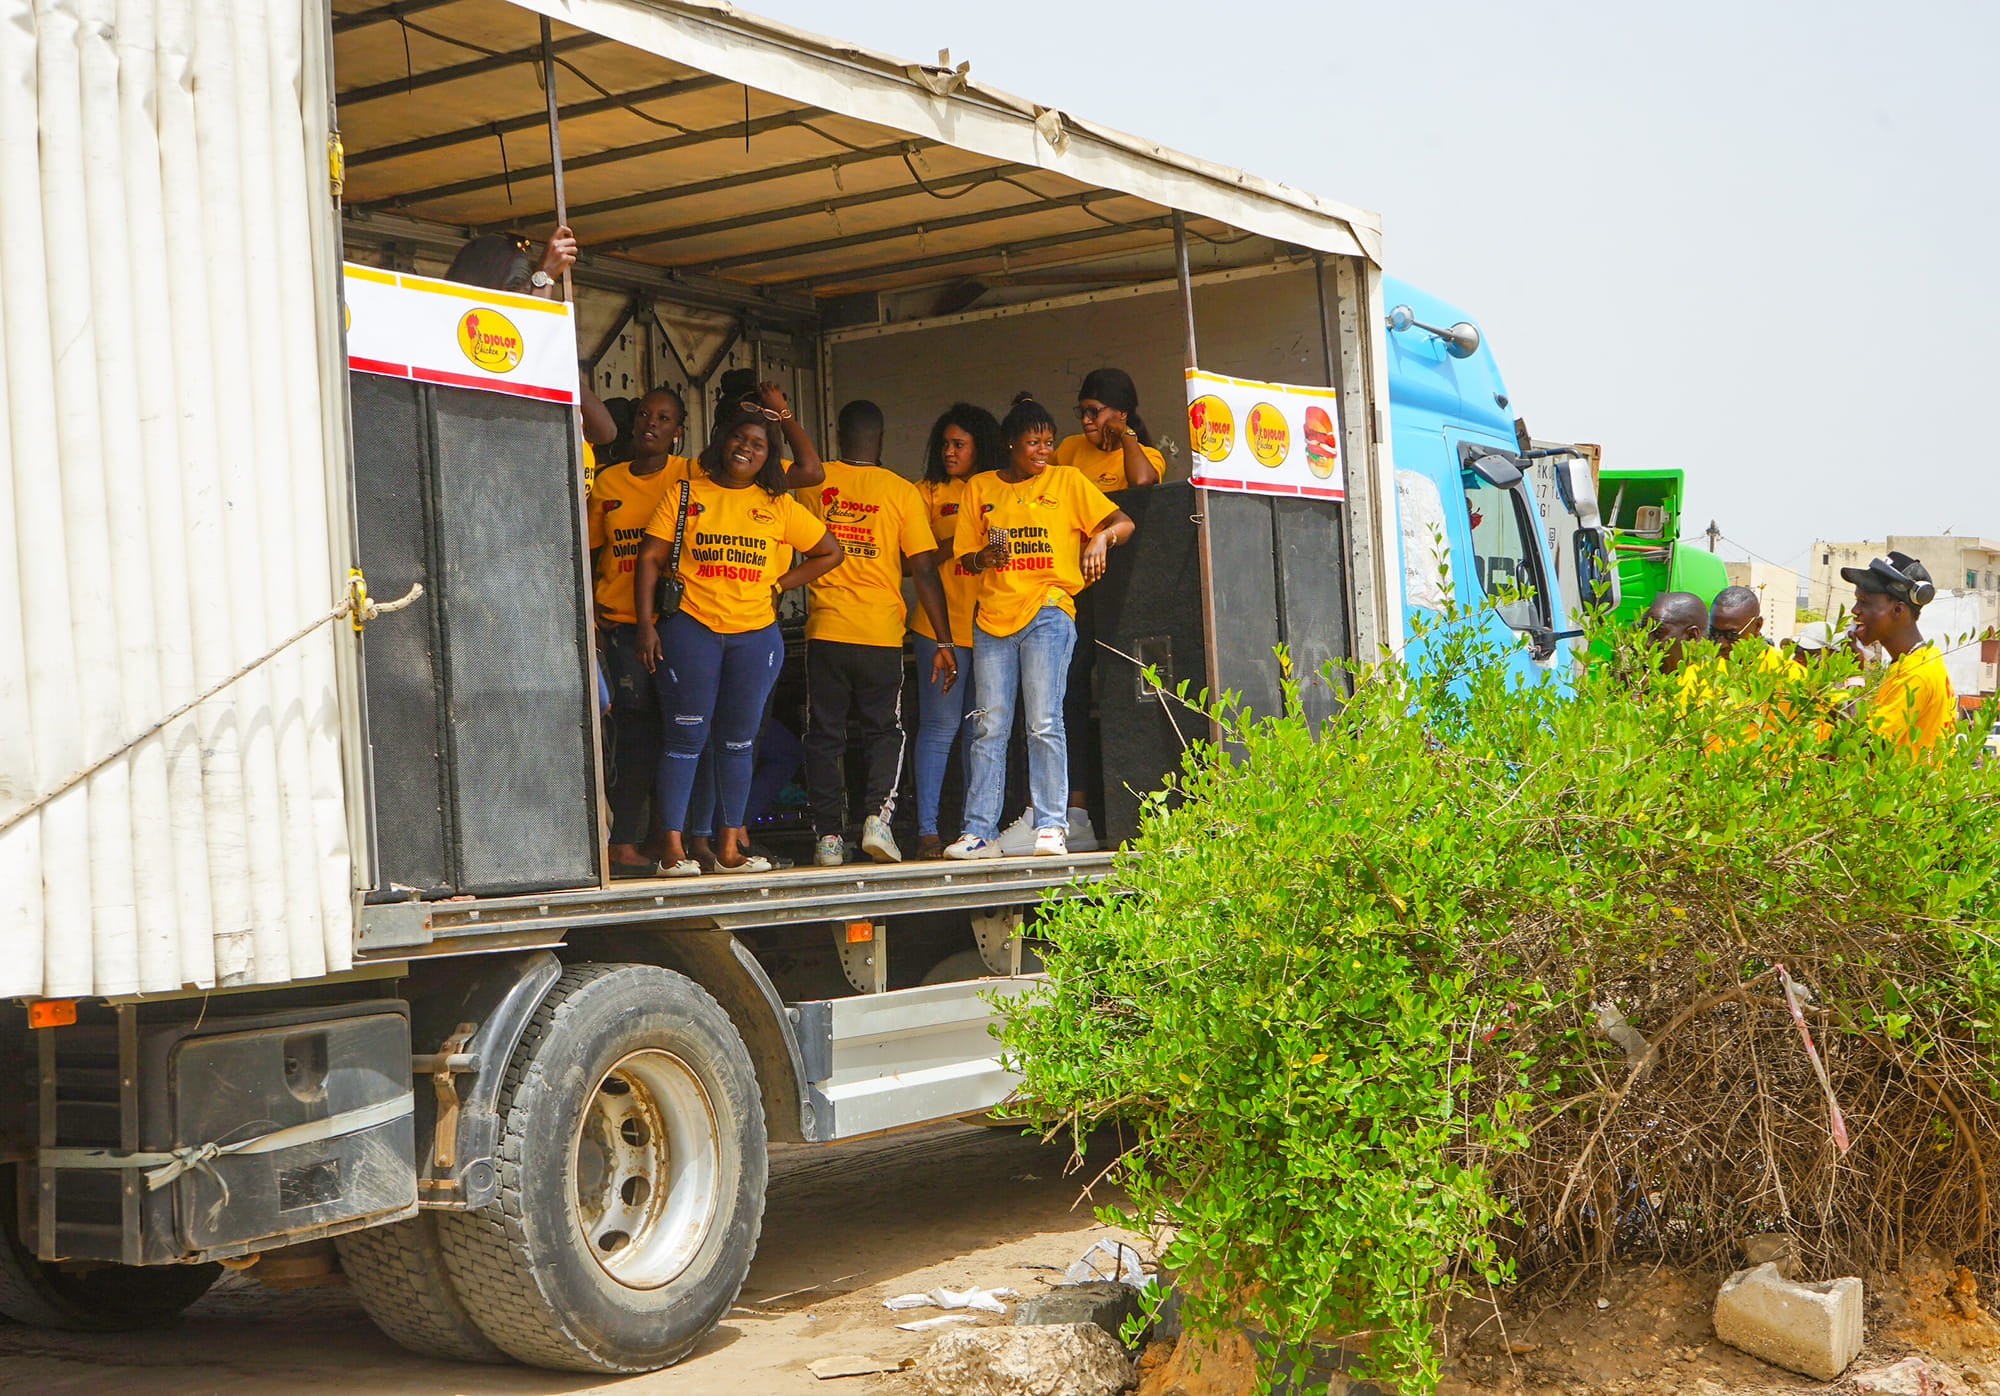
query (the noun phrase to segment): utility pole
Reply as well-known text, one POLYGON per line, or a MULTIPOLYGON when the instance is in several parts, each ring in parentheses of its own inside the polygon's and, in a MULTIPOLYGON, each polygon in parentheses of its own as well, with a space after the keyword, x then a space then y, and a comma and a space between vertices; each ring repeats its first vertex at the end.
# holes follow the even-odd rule
POLYGON ((1706 530, 1706 534, 1708 545, 1708 551, 1712 553, 1716 551, 1717 546, 1720 536, 1720 530, 1718 524, 1712 519, 1706 530))

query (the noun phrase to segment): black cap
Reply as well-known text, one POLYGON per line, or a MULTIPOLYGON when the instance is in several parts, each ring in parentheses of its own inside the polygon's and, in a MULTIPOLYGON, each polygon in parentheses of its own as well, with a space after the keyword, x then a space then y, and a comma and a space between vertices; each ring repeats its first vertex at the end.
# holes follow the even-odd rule
POLYGON ((1901 552, 1891 551, 1887 559, 1874 558, 1867 568, 1843 567, 1839 574, 1859 591, 1884 594, 1917 609, 1929 603, 1937 594, 1930 575, 1922 561, 1901 552))

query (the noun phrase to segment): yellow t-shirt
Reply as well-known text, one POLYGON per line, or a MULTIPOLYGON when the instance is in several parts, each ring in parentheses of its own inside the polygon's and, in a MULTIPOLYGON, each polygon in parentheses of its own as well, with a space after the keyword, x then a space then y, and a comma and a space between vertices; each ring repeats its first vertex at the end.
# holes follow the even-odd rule
MULTIPOLYGON (((1726 681, 1726 665, 1716 659, 1689 662, 1675 675, 1682 712, 1696 704, 1716 706, 1718 721, 1741 721, 1742 727, 1739 739, 1720 727, 1709 736, 1705 749, 1712 752, 1754 739, 1770 724, 1779 730, 1789 726, 1797 716, 1789 697, 1763 701, 1717 694, 1718 683, 1726 681)), ((1766 645, 1759 639, 1739 640, 1739 645, 1756 645, 1754 664, 1761 673, 1776 675, 1786 688, 1802 683, 1807 675, 1803 666, 1775 647, 1766 645)))
POLYGON ((1007 482, 996 470, 975 475, 967 482, 954 539, 955 556, 962 557, 984 546, 989 526, 1007 529, 1012 557, 1003 567, 980 572, 976 624, 990 635, 1005 637, 1027 626, 1043 606, 1053 604, 1074 617, 1073 596, 1085 586, 1079 564, 1083 542, 1117 507, 1078 470, 1052 464, 1025 482, 1007 482))
MULTIPOLYGON (((1080 433, 1068 437, 1059 443, 1054 459, 1055 464, 1079 469, 1100 491, 1108 492, 1130 488, 1122 449, 1105 451, 1093 445, 1086 435, 1080 433)), ((1141 450, 1164 479, 1164 458, 1156 448, 1141 445, 1141 450)))
POLYGON ((633 475, 629 462, 608 466, 597 472, 589 498, 589 545, 595 555, 594 597, 599 618, 628 625, 634 622, 634 570, 636 555, 646 529, 666 494, 690 475, 692 462, 672 455, 659 470, 644 476, 633 475))
MULTIPOLYGON (((979 576, 966 567, 962 559, 955 556, 937 569, 945 595, 952 634, 950 643, 964 647, 972 646, 973 615, 979 589, 979 576)), ((915 487, 924 503, 936 546, 953 544, 967 480, 950 478, 941 483, 919 481, 915 487)), ((928 614, 918 605, 911 609, 909 624, 916 633, 937 641, 928 614)))
MULTIPOLYGON (((680 572, 685 586, 681 608, 706 628, 725 635, 758 630, 776 621, 771 586, 789 569, 791 558, 787 549, 807 550, 815 546, 827 530, 788 495, 773 497, 754 484, 741 488, 725 488, 699 469, 693 472, 680 572)), ((672 541, 677 493, 664 499, 645 528, 648 535, 672 541)))
POLYGON ((824 462, 825 478, 820 485, 794 491, 794 497, 829 528, 846 552, 843 562, 810 586, 810 606, 805 634, 808 639, 901 648, 905 631, 905 607, 902 589, 902 558, 935 548, 922 500, 913 483, 885 467, 834 460, 824 462))
POLYGON ((579 441, 578 458, 586 497, 593 491, 597 467, 597 458, 592 444, 587 441, 579 441))
POLYGON ((1928 750, 1950 731, 1956 716, 1957 701, 1939 650, 1927 642, 1892 662, 1868 704, 1867 722, 1874 731, 1896 743, 1920 752, 1928 750))

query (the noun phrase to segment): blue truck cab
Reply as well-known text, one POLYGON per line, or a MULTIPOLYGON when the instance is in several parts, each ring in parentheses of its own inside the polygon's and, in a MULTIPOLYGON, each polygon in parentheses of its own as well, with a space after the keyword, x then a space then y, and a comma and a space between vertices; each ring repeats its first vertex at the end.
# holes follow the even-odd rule
POLYGON ((1390 320, 1386 334, 1391 438, 1402 563, 1402 616, 1409 663, 1421 666, 1428 643, 1412 629, 1426 614, 1435 621, 1448 586, 1461 612, 1515 653, 1510 665, 1520 682, 1566 681, 1569 669, 1568 621, 1539 507, 1526 475, 1530 465, 1517 440, 1510 400, 1496 362, 1483 337, 1462 311, 1404 282, 1385 276, 1381 285, 1390 320))

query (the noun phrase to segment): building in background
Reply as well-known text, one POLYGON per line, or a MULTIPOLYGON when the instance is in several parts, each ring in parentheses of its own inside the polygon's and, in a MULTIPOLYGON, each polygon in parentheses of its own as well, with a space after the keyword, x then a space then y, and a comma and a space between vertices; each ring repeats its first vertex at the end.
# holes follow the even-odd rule
POLYGON ((1891 535, 1880 541, 1837 542, 1815 541, 1809 556, 1807 606, 1831 619, 1842 607, 1852 609, 1853 587, 1840 579, 1841 567, 1867 567, 1872 559, 1897 550, 1923 561, 1940 592, 1963 591, 1979 594, 1989 608, 1983 623, 1992 625, 2000 608, 2000 540, 1949 535, 1891 535))
POLYGON ((1745 586, 1759 593, 1764 624, 1763 636, 1775 644, 1790 638, 1795 634, 1799 576, 1794 570, 1754 559, 1746 562, 1725 563, 1729 584, 1745 586))
POLYGON ((1808 559, 1807 605, 1830 620, 1853 606, 1853 586, 1840 578, 1841 567, 1867 567, 1872 559, 1898 550, 1923 562, 1940 594, 1924 611, 1921 624, 1925 638, 1939 645, 1961 706, 1974 706, 1996 690, 1996 644, 1989 638, 2000 624, 2000 540, 1948 535, 1890 535, 1880 541, 1838 542, 1815 541, 1808 559))

